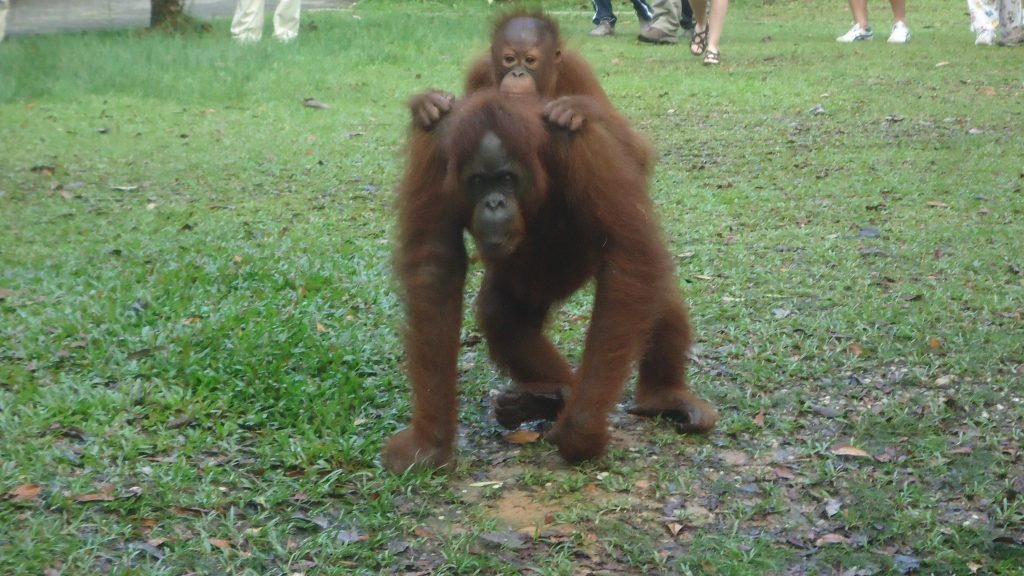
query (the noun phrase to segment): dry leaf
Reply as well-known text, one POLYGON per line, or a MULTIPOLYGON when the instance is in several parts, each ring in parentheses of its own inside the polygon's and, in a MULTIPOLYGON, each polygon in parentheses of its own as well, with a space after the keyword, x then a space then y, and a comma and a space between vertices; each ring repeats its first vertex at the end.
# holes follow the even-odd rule
POLYGON ((336 535, 335 540, 340 544, 353 544, 368 541, 370 537, 366 534, 357 530, 339 530, 336 535))
POLYGON ((849 344, 847 348, 848 353, 855 356, 859 356, 863 354, 864 350, 862 346, 858 342, 854 342, 849 344))
POLYGON ((842 501, 835 499, 830 499, 825 502, 824 508, 826 516, 830 518, 834 516, 840 512, 842 505, 842 501))
POLYGON ((930 201, 925 204, 930 207, 934 207, 945 208, 950 206, 946 203, 938 201, 930 201))
POLYGON ((43 488, 39 485, 30 483, 26 483, 15 487, 8 491, 5 495, 5 499, 10 499, 14 501, 27 501, 35 499, 40 493, 43 488))
POLYGON ((844 444, 832 446, 831 450, 832 454, 840 456, 848 456, 855 457, 872 458, 872 456, 867 452, 859 448, 844 444))
POLYGON ((212 538, 208 538, 208 542, 212 545, 225 551, 230 551, 231 547, 231 544, 229 540, 210 537, 212 538))
POLYGON ((115 499, 111 493, 107 492, 96 492, 74 496, 73 495, 73 500, 77 502, 111 501, 115 499))
POLYGON ((303 104, 305 107, 317 109, 330 109, 329 105, 313 98, 306 98, 303 100, 303 104))
POLYGON ((540 438, 540 434, 537 432, 529 430, 517 430, 506 435, 505 439, 512 444, 523 445, 537 442, 540 438))
POLYGON ((843 544, 848 543, 848 539, 840 534, 831 533, 822 536, 815 541, 815 545, 819 546, 831 544, 843 544))
POLYGON ((684 527, 681 523, 671 522, 665 525, 673 537, 677 536, 683 529, 684 527))
POLYGON ((319 333, 323 333, 327 332, 327 329, 322 323, 318 322, 316 324, 316 331, 319 333))
POLYGON ((651 484, 649 480, 639 480, 634 483, 634 487, 640 490, 645 490, 649 488, 651 484))
POLYGON ((732 466, 742 466, 749 463, 749 456, 744 452, 737 450, 723 450, 719 452, 718 457, 726 464, 732 466))
POLYGON ((764 428, 765 424, 765 418, 764 411, 762 408, 755 416, 753 419, 753 422, 756 426, 764 428))
POLYGON ((941 342, 938 338, 933 336, 933 337, 929 338, 928 343, 928 347, 933 350, 938 350, 942 347, 941 342))
POLYGON ((791 469, 785 466, 774 466, 773 471, 778 478, 790 480, 795 478, 795 475, 791 469))
POLYGON ((241 263, 243 260, 242 256, 240 255, 235 255, 233 258, 233 262, 237 263, 241 263))
POLYGON ((503 481, 479 481, 468 484, 470 487, 481 488, 488 487, 499 488, 503 486, 503 481))

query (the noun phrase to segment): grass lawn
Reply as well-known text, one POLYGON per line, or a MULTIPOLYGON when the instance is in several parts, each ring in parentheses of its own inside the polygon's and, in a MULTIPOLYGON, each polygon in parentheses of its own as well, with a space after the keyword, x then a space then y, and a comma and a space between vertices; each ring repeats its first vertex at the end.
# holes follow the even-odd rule
MULTIPOLYGON (((234 45, 222 20, 208 31, 176 37, 131 31, 12 38, 0 45, 0 569, 2 574, 918 574, 1024 574, 1024 120, 1024 48, 974 47, 963 2, 920 0, 910 4, 911 44, 887 45, 890 14, 884 1, 870 3, 879 39, 850 46, 833 41, 851 22, 845 2, 789 0, 732 3, 720 68, 705 68, 681 46, 641 46, 628 3, 618 2, 618 37, 590 39, 589 1, 550 1, 570 46, 586 55, 615 103, 655 145, 660 157, 651 186, 699 335, 691 375, 696 389, 719 407, 723 420, 709 436, 678 436, 669 424, 615 413, 613 445, 604 459, 571 468, 546 443, 511 443, 489 414, 489 395, 507 383, 493 368, 467 313, 461 369, 462 421, 458 466, 446 474, 394 476, 382 470, 377 454, 384 439, 408 421, 409 401, 400 337, 402 314, 390 268, 393 187, 401 174, 407 97, 430 86, 459 92, 463 69, 487 45, 488 23, 503 3, 368 0, 347 11, 304 14, 302 36, 293 44, 234 45), (325 102, 328 109, 303 106, 306 97, 325 102)), ((578 359, 590 306, 586 294, 567 302, 552 322, 551 335, 572 359, 578 359)))

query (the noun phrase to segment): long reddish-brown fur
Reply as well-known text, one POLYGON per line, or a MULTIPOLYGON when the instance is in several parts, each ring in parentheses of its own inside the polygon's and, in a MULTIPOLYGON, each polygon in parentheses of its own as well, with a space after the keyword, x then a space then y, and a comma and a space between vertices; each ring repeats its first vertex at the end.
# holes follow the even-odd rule
POLYGON ((475 153, 484 132, 497 133, 511 157, 534 177, 533 193, 521 200, 529 216, 524 240, 510 257, 488 265, 477 303, 478 321, 495 362, 510 374, 522 394, 510 408, 512 421, 539 416, 559 419, 548 436, 568 460, 575 461, 601 455, 608 440, 607 420, 635 363, 640 364, 636 398, 637 413, 675 415, 689 430, 707 431, 718 417, 712 407, 689 392, 685 374, 691 337, 686 308, 675 285, 672 262, 661 238, 647 190, 647 167, 624 149, 615 124, 589 122, 577 133, 545 127, 540 104, 511 100, 495 92, 480 92, 459 105, 436 133, 413 132, 407 175, 400 189, 401 225, 398 266, 406 297, 408 374, 415 393, 412 425, 389 442, 384 461, 397 471, 411 465, 437 467, 449 462, 456 429, 456 369, 463 286, 467 260, 461 232, 468 226, 470 206, 462 199, 456 174, 475 153), (572 294, 591 278, 597 282, 594 307, 580 368, 576 373, 542 333, 551 306, 572 294), (530 403, 539 397, 560 397, 565 403, 537 407, 530 403))
MULTIPOLYGON (((497 399, 495 409, 499 422, 510 427, 534 418, 558 419, 547 436, 568 460, 577 461, 602 454, 608 440, 607 417, 620 396, 634 364, 639 364, 634 413, 673 417, 682 431, 708 431, 718 418, 713 407, 690 392, 686 381, 687 353, 692 339, 687 310, 675 283, 672 263, 663 241, 647 190, 653 152, 609 101, 590 68, 577 54, 563 49, 551 83, 542 78, 539 85, 555 86, 543 99, 565 99, 586 121, 573 131, 547 124, 542 100, 510 98, 498 93, 495 66, 490 55, 480 58, 467 74, 467 98, 431 128, 414 121, 409 139, 406 172, 399 189, 399 234, 395 267, 404 292, 408 328, 405 335, 407 371, 413 391, 412 423, 389 440, 383 452, 384 464, 397 472, 412 466, 437 468, 450 462, 457 428, 457 363, 464 283, 468 262, 463 236, 473 208, 459 188, 459 169, 477 153, 484 132, 497 134, 509 156, 533 178, 526 197, 518 199, 525 222, 525 236, 512 254, 496 262, 485 262, 486 272, 477 303, 477 319, 495 363, 509 374, 516 385, 497 399), (550 309, 592 279, 596 282, 594 306, 580 367, 575 372, 542 332, 550 309)), ((505 22, 524 15, 548 23, 558 47, 557 25, 543 14, 521 13, 504 18, 495 25, 494 40, 499 42, 505 22)))

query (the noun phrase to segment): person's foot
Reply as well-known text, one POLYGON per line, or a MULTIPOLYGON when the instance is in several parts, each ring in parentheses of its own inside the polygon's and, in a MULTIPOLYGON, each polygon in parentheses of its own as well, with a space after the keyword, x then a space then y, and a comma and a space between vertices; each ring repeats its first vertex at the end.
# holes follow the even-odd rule
POLYGON ((707 47, 709 26, 706 25, 703 30, 698 32, 695 27, 692 35, 690 45, 690 51, 692 55, 699 56, 703 54, 707 47))
POLYGON ((988 29, 990 30, 984 30, 978 33, 975 41, 975 45, 993 45, 995 42, 995 37, 996 35, 994 30, 988 29))
POLYGON ((854 24, 852 28, 845 34, 836 38, 836 41, 845 43, 849 43, 858 41, 871 40, 873 37, 873 31, 869 25, 866 29, 861 28, 859 24, 854 24))
POLYGON ((638 40, 642 42, 654 44, 675 44, 679 41, 675 35, 650 26, 644 28, 638 36, 638 40))
POLYGON ((595 37, 605 37, 614 35, 614 29, 611 23, 610 19, 602 19, 588 35, 595 37))
POLYGON ((703 65, 708 66, 717 66, 721 64, 720 51, 708 48, 706 51, 705 56, 703 60, 703 65))
POLYGON ((888 43, 901 44, 908 42, 911 36, 909 28, 902 22, 897 21, 893 26, 892 31, 887 41, 888 43))

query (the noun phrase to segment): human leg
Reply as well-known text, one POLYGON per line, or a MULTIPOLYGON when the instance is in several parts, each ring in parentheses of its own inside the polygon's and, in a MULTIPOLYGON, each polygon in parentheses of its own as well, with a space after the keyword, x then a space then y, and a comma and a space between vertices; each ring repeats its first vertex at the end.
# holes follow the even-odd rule
POLYGON ((837 41, 846 43, 872 39, 873 35, 868 19, 867 0, 849 0, 849 7, 854 18, 855 22, 848 32, 836 38, 837 41))
POLYGON ((301 5, 301 0, 280 0, 274 15, 274 37, 278 40, 285 42, 291 41, 297 37, 299 32, 299 28, 301 5))
POLYGON ((707 0, 691 0, 690 3, 692 7, 694 18, 693 36, 691 40, 690 49, 691 53, 696 56, 702 55, 706 51, 708 43, 709 22, 708 19, 707 0))
POLYGON ((681 15, 680 26, 686 30, 693 30, 694 24, 693 10, 689 0, 681 0, 681 15))
POLYGON ((704 63, 714 65, 720 63, 719 58, 719 42, 724 26, 728 9, 729 0, 711 0, 711 4, 708 19, 708 25, 707 54, 704 63))
POLYGON ((638 37, 640 41, 657 44, 673 44, 677 42, 681 12, 680 0, 652 0, 651 5, 653 18, 649 25, 645 26, 643 30, 638 37))
POLYGON ((995 40, 996 31, 999 23, 999 13, 997 4, 998 0, 967 0, 967 4, 969 12, 972 32, 976 34, 975 45, 992 45, 995 40))
POLYGON ((6 25, 6 21, 8 9, 8 0, 0 0, 0 41, 4 40, 6 25))
POLYGON ((892 30, 887 42, 898 44, 906 43, 910 38, 910 31, 906 24, 906 19, 905 0, 890 0, 890 2, 894 18, 894 22, 892 30))
POLYGON ((595 12, 591 22, 596 26, 600 24, 604 20, 608 20, 611 26, 614 26, 617 20, 616 16, 615 16, 611 0, 592 0, 592 5, 594 6, 595 12))
POLYGON ((999 29, 1000 43, 1009 46, 1016 46, 1024 44, 1024 11, 1021 0, 996 0, 998 9, 999 29))
POLYGON ((264 23, 264 0, 238 0, 231 27, 231 33, 235 40, 242 42, 255 42, 260 40, 264 23))
POLYGON ((893 14, 894 22, 906 22, 906 0, 890 0, 890 3, 893 14))
POLYGON ((654 18, 653 10, 646 0, 632 0, 632 4, 639 20, 643 23, 649 22, 654 18))
POLYGON ((868 18, 868 9, 867 0, 848 0, 849 7, 856 23, 864 30, 870 30, 870 26, 868 18))

